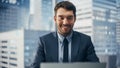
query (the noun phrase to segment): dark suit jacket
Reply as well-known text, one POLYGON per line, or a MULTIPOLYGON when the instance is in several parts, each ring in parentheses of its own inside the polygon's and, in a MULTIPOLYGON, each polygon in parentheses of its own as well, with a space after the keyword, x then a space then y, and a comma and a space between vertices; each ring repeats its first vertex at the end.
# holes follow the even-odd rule
MULTIPOLYGON (((96 55, 94 49, 93 45, 91 41, 91 38, 88 36, 84 34, 73 31, 72 41, 71 48, 71 62, 99 62, 99 60, 96 55)), ((46 35, 39 38, 39 45, 36 56, 35 57, 34 63, 32 64, 32 68, 39 68, 40 63, 43 62, 58 62, 58 37, 56 32, 52 32, 54 33, 50 33, 46 35)))

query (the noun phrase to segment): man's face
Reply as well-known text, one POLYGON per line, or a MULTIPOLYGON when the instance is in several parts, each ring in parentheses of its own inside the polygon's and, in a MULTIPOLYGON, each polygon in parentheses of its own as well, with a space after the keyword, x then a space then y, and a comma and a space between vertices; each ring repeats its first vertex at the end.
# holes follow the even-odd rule
POLYGON ((75 18, 74 14, 72 10, 67 10, 63 8, 59 8, 57 11, 55 16, 54 17, 55 22, 57 26, 57 29, 59 33, 65 36, 69 34, 71 31, 75 22, 75 18))

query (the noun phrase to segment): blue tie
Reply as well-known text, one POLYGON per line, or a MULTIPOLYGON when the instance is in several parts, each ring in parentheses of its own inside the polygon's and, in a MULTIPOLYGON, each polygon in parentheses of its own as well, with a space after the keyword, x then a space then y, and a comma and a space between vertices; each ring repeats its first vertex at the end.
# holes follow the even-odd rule
POLYGON ((64 39, 63 42, 64 49, 63 58, 63 62, 68 62, 68 41, 65 37, 64 39))

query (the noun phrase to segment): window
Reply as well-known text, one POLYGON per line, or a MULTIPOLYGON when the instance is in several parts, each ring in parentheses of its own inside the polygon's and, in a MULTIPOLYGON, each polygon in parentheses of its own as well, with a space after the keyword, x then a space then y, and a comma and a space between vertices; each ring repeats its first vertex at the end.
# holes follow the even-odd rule
POLYGON ((3 66, 2 66, 1 68, 8 68, 3 66))
POLYGON ((3 43, 7 43, 7 41, 0 41, 3 43))
POLYGON ((17 60, 17 58, 10 57, 10 60, 17 60))
POLYGON ((7 59, 9 57, 5 56, 1 56, 1 58, 7 59))
POLYGON ((7 51, 1 51, 1 53, 7 53, 7 51))
POLYGON ((1 61, 1 63, 5 64, 9 64, 7 62, 3 61, 1 61))
POLYGON ((12 54, 16 54, 16 52, 9 52, 12 54))
POLYGON ((31 48, 28 46, 26 46, 26 50, 29 50, 31 48))
POLYGON ((7 46, 0 46, 3 48, 7 48, 7 46))
POLYGON ((8 63, 13 66, 17 66, 17 64, 13 63, 8 63))

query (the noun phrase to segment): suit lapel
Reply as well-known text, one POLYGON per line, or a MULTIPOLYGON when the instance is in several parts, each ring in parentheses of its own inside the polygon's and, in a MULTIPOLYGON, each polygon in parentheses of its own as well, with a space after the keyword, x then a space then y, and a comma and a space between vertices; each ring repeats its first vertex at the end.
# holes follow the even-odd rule
MULTIPOLYGON (((79 47, 80 43, 79 45, 80 41, 81 40, 77 40, 80 39, 77 34, 77 33, 73 31, 72 41, 71 46, 71 61, 74 61, 74 57, 75 59, 78 53, 79 47)), ((52 47, 52 51, 51 56, 54 62, 58 62, 58 39, 57 32, 53 33, 53 38, 50 40, 54 41, 50 43, 53 43, 52 47)))
POLYGON ((54 62, 58 62, 58 41, 57 32, 53 33, 53 39, 50 40, 54 41, 50 43, 53 43, 52 48, 52 58, 54 62))
POLYGON ((71 61, 74 61, 74 59, 78 53, 79 45, 79 41, 81 40, 78 40, 79 38, 75 32, 73 32, 72 40, 71 51, 71 61))

